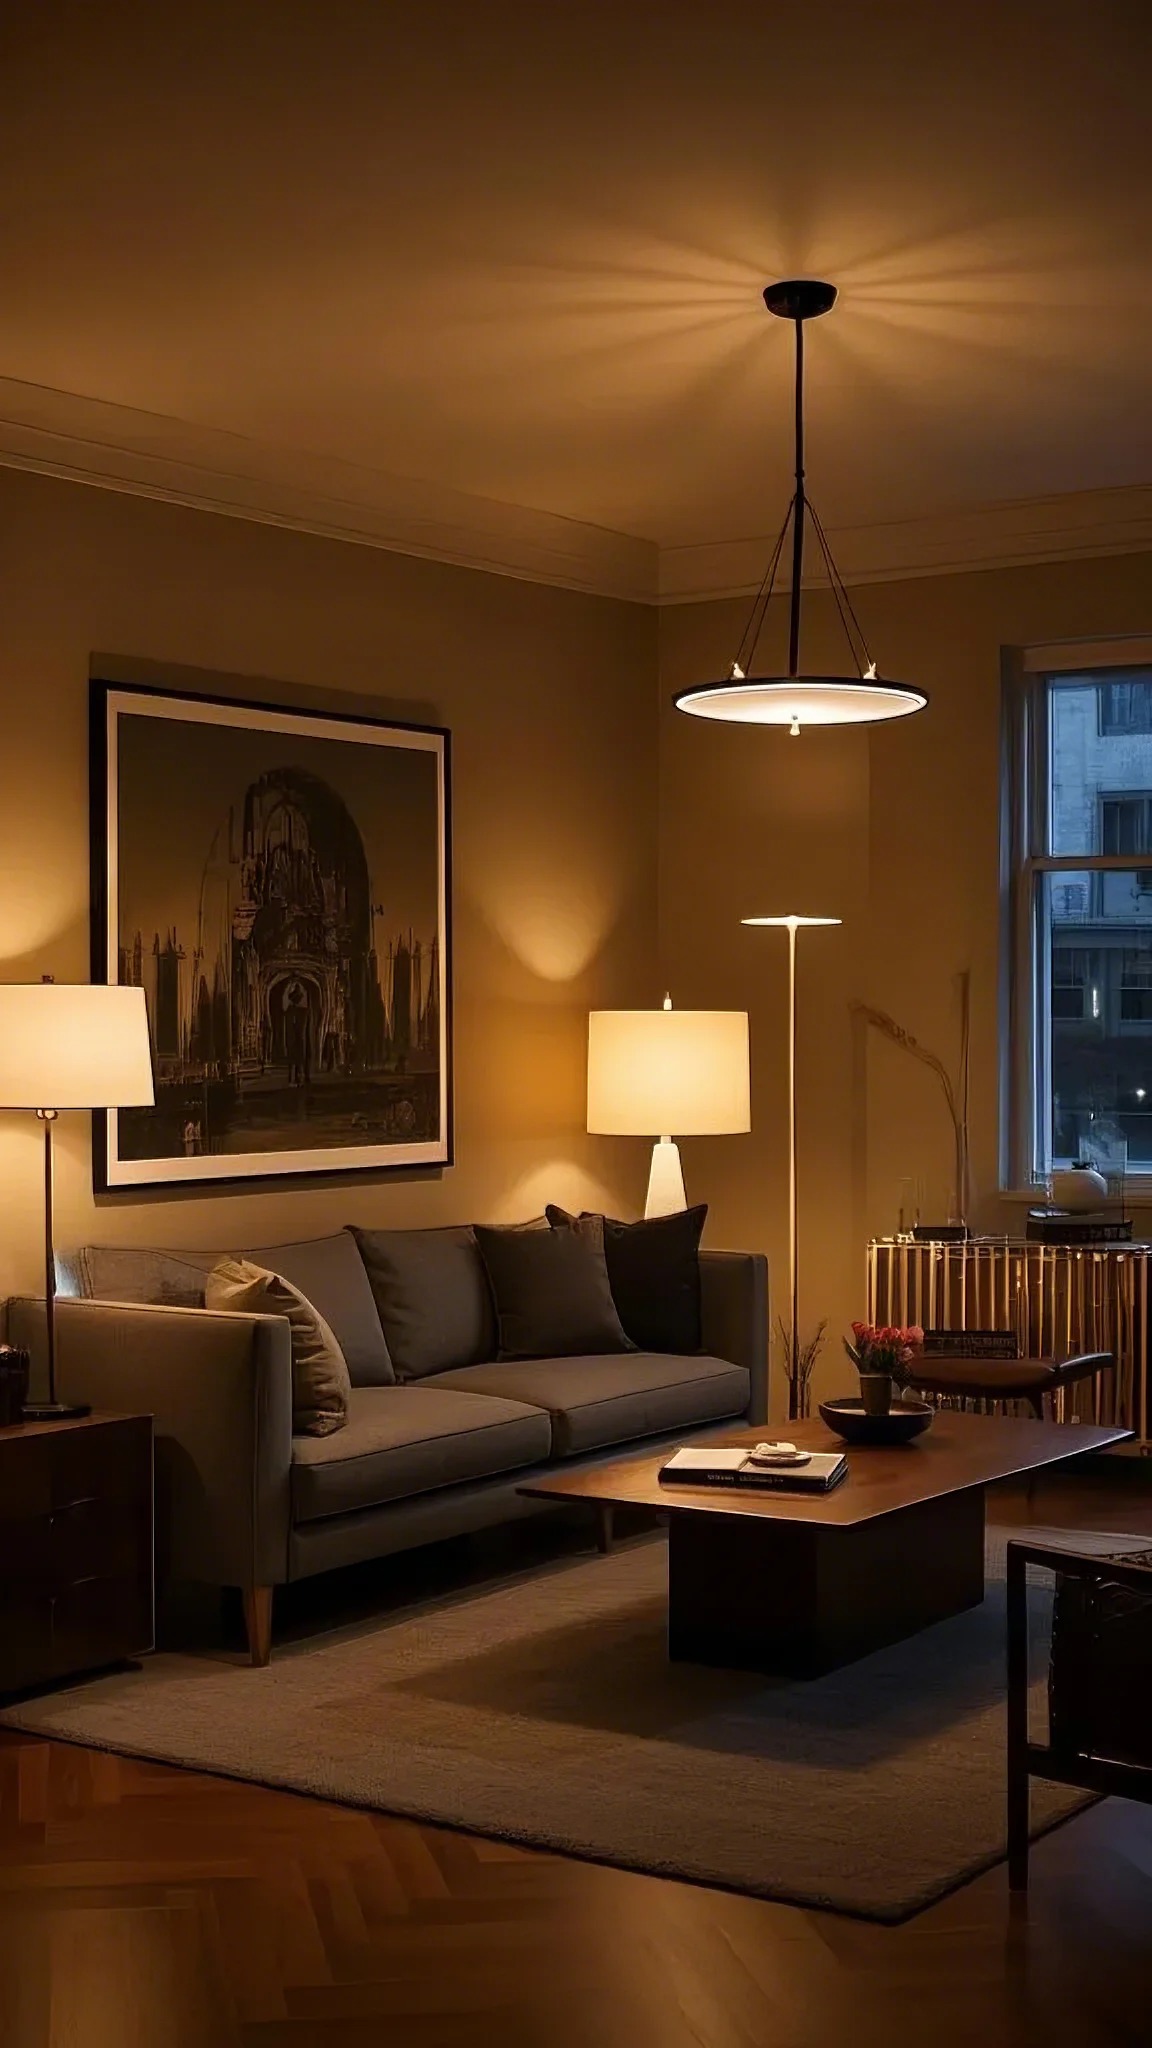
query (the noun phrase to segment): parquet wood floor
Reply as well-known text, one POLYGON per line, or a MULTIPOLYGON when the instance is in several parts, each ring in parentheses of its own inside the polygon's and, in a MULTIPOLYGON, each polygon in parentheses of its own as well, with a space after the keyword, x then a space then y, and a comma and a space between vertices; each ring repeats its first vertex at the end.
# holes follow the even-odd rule
MULTIPOLYGON (((1146 2048, 1152 2040, 1152 1810, 1111 1801, 1078 1818, 1038 1846, 1028 1904, 1010 1905, 1002 1867, 900 1928, 887 1929, 546 1856, 271 1791, 6 1733, 0 1736, 0 2048, 489 2048, 882 2048, 982 2044, 982 2048, 1146 2048)), ((1101 1508, 1098 1524, 1152 1532, 1152 1505, 1101 1508)), ((1082 1492, 1074 1502, 1076 1527, 1093 1523, 1092 1500, 1082 1492)), ((1060 1501, 1044 1501, 1043 1519, 1057 1521, 1060 1501)))

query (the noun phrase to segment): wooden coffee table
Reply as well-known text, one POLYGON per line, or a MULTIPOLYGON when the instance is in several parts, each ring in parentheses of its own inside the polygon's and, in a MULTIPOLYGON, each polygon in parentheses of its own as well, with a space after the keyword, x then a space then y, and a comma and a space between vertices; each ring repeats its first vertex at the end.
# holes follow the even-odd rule
MULTIPOLYGON (((1129 1429, 977 1416, 943 1410, 923 1437, 904 1447, 847 1447, 848 1475, 829 1496, 663 1485, 657 1477, 669 1447, 568 1472, 561 1468, 519 1489, 528 1496, 593 1504, 606 1516, 615 1506, 643 1505, 668 1515, 668 1644, 670 1658, 731 1667, 812 1675, 838 1667, 974 1605, 984 1596, 985 1489, 988 1484, 1083 1456, 1131 1437, 1129 1429)), ((844 1448, 819 1420, 787 1424, 787 1437, 808 1450, 844 1448)), ((724 1442, 752 1445, 766 1435, 765 1428, 724 1431, 724 1442)))

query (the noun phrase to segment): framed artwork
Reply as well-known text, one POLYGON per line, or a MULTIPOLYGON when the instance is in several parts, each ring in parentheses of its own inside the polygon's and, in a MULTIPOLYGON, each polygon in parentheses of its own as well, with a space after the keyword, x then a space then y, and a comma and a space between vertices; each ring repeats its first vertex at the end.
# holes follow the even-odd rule
POLYGON ((92 683, 93 980, 138 984, 145 989, 155 1076, 155 1107, 109 1111, 95 1119, 93 1155, 96 1191, 449 1164, 452 1156, 449 829, 449 736, 446 731, 100 682, 92 683))

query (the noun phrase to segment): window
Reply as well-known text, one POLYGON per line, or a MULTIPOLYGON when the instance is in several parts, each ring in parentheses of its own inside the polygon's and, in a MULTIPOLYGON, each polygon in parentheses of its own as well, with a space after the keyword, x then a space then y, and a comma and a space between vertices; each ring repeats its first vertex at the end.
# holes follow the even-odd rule
MULTIPOLYGON (((1152 794, 1102 796, 1100 802, 1100 846, 1103 853, 1113 855, 1139 855, 1152 853, 1152 794)), ((1137 885, 1142 892, 1152 893, 1152 869, 1146 868, 1137 872, 1137 885)))
POLYGON ((1100 682, 1097 686, 1098 731, 1101 736, 1113 736, 1134 733, 1152 733, 1152 679, 1138 678, 1100 682))
POLYGON ((1105 668, 1025 670, 1013 683, 1006 772, 1012 950, 1009 1079, 1011 1113, 1005 1167, 1012 1185, 1041 1181, 1053 1166, 1086 1157, 1107 1171, 1152 1174, 1152 666, 1105 668))
POLYGON ((1101 823, 1100 850, 1107 854, 1144 854, 1152 852, 1152 794, 1102 796, 1100 802, 1101 823))
POLYGON ((1120 990, 1120 1018, 1122 1022, 1152 1025, 1152 953, 1126 950, 1121 953, 1120 990))
POLYGON ((1076 1021, 1082 1020, 1085 1013, 1085 1002, 1089 981, 1091 956, 1087 951, 1068 947, 1054 947, 1052 955, 1051 1007, 1053 1020, 1076 1021))

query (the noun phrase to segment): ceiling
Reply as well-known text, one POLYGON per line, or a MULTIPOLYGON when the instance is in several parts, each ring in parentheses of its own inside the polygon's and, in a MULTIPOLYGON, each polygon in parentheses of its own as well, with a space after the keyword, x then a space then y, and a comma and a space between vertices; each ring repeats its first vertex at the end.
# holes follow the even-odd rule
POLYGON ((197 0, 196 6, 13 0, 0 27, 0 374, 6 393, 74 394, 272 449, 558 515, 675 550, 763 534, 778 525, 788 487, 791 336, 762 310, 760 286, 777 274, 823 274, 841 286, 838 309, 810 332, 809 483, 826 524, 835 529, 938 517, 964 507, 1151 483, 1152 184, 1147 146, 1152 43, 1145 1, 809 0, 806 6, 713 0, 197 0))

